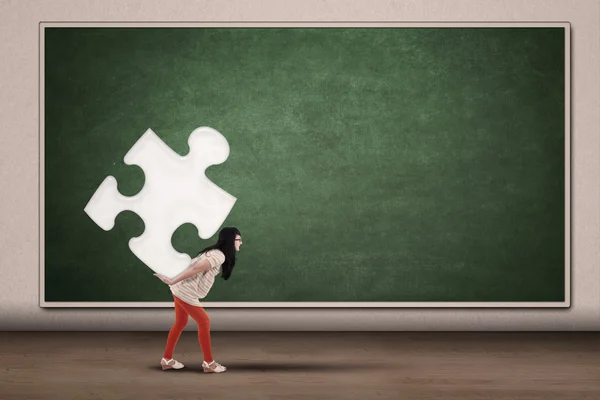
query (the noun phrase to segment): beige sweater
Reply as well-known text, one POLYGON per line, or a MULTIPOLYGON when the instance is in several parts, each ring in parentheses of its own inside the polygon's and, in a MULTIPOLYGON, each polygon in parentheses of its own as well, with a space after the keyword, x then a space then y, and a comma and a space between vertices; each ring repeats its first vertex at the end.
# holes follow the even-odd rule
POLYGON ((200 272, 173 285, 170 285, 171 292, 177 297, 188 304, 195 306, 202 306, 198 298, 203 298, 207 295, 213 284, 216 275, 220 272, 221 266, 225 260, 225 255, 219 250, 215 249, 206 252, 193 259, 190 265, 191 266, 207 258, 210 263, 210 269, 204 272, 200 272))

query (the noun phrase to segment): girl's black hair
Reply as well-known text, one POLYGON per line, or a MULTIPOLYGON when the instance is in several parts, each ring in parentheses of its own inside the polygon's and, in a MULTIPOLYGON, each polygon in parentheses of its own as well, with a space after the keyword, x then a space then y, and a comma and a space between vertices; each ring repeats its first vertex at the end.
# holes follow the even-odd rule
POLYGON ((200 251, 198 255, 202 254, 210 250, 217 249, 223 252, 225 256, 225 260, 222 266, 222 272, 221 277, 225 280, 229 279, 236 262, 235 239, 237 234, 241 236, 239 229, 232 227, 224 227, 219 233, 218 240, 216 244, 207 247, 200 251))

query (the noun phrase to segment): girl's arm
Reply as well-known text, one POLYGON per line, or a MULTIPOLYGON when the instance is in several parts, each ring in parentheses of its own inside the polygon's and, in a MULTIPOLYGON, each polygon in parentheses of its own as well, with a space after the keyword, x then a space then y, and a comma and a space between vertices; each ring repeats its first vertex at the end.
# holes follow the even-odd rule
POLYGON ((192 263, 188 268, 175 277, 171 279, 164 276, 160 274, 153 274, 165 283, 169 285, 173 285, 194 275, 200 272, 205 272, 211 268, 209 260, 205 258, 201 261, 196 263, 192 263))

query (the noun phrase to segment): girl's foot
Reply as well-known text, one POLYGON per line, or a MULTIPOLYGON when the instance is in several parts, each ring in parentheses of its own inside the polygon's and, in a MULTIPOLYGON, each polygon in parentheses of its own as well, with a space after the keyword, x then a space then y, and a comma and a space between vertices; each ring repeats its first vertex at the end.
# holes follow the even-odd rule
POLYGON ((207 363, 205 360, 202 365, 205 373, 221 373, 226 371, 226 368, 219 364, 215 361, 214 360, 210 363, 207 363))
POLYGON ((162 370, 173 369, 180 369, 184 367, 185 366, 181 363, 173 359, 168 360, 163 357, 160 362, 162 370))

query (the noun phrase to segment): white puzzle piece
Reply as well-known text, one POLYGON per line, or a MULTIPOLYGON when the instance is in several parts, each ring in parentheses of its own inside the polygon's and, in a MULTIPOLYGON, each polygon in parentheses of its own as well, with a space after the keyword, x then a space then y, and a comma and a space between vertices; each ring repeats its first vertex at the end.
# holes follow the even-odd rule
POLYGON ((191 151, 185 156, 178 155, 149 128, 125 155, 124 162, 128 165, 138 165, 145 173, 145 184, 139 193, 131 197, 123 196, 118 192, 116 179, 112 176, 106 177, 87 204, 84 210, 95 223, 107 232, 114 227, 116 217, 121 211, 129 210, 136 213, 144 221, 145 229, 141 236, 130 239, 129 246, 132 252, 145 264, 155 272, 173 278, 187 268, 192 259, 186 254, 177 252, 171 245, 171 237, 176 229, 187 222, 195 225, 201 238, 207 239, 213 236, 229 214, 237 199, 210 181, 205 175, 205 171, 209 166, 223 163, 229 157, 229 144, 223 135, 210 127, 201 127, 194 130, 187 139, 191 151))

